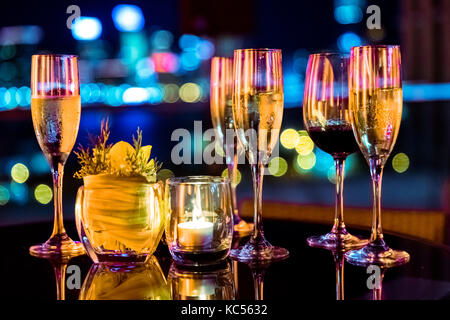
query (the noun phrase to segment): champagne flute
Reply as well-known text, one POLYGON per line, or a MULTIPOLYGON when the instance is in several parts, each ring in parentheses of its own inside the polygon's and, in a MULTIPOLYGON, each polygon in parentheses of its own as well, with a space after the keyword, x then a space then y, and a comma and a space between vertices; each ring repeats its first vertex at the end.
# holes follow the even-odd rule
POLYGON ((31 103, 31 110, 34 129, 39 144, 50 165, 53 178, 54 192, 54 220, 53 231, 50 237, 45 243, 33 246, 29 249, 32 254, 39 257, 46 257, 58 255, 77 255, 85 252, 80 242, 75 242, 67 235, 63 223, 62 188, 64 165, 74 145, 78 132, 81 110, 77 57, 72 55, 32 55, 31 87, 32 92, 31 103))
POLYGON ((287 249, 273 246, 265 239, 262 223, 262 186, 264 170, 264 165, 268 163, 269 158, 278 140, 283 114, 283 84, 281 58, 281 49, 241 49, 234 51, 233 115, 237 136, 244 149, 251 168, 254 192, 254 229, 249 241, 244 246, 231 250, 231 256, 235 259, 242 262, 265 262, 287 258, 289 254, 287 249))
POLYGON ((226 161, 231 184, 231 193, 233 210, 234 226, 235 234, 242 236, 251 234, 254 224, 248 223, 241 218, 238 211, 236 194, 238 157, 242 151, 242 147, 238 142, 236 138, 232 110, 233 68, 233 59, 222 57, 213 57, 211 61, 211 86, 210 101, 212 122, 219 142, 221 147, 224 146, 226 161))
POLYGON ((307 241, 310 246, 338 250, 345 250, 364 246, 368 240, 362 240, 350 234, 346 229, 344 221, 343 202, 343 186, 345 162, 347 156, 358 150, 358 146, 353 135, 348 106, 348 58, 337 53, 321 53, 310 55, 307 68, 304 95, 303 114, 304 124, 310 137, 319 148, 328 153, 334 158, 336 173, 336 195, 334 224, 331 231, 325 235, 309 237, 307 241))
POLYGON ((376 45, 355 47, 351 49, 349 73, 349 102, 353 131, 357 142, 370 168, 373 190, 373 215, 370 242, 364 248, 346 253, 346 259, 349 263, 364 266, 372 264, 389 267, 409 262, 409 256, 407 252, 390 249, 384 240, 381 223, 381 185, 384 166, 393 148, 397 138, 401 121, 402 105, 401 55, 399 46, 376 45))

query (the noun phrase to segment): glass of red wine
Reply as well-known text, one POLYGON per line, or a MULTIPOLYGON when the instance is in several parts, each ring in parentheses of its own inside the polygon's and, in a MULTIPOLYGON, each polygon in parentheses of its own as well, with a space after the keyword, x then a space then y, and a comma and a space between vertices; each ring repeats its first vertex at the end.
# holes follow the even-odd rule
POLYGON ((304 124, 309 135, 317 147, 331 155, 334 159, 336 170, 336 194, 335 215, 333 228, 328 234, 310 237, 306 240, 310 246, 335 250, 347 250, 362 247, 368 242, 350 234, 345 227, 343 211, 343 187, 345 160, 347 156, 357 151, 358 147, 352 129, 352 123, 350 117, 348 105, 348 68, 349 58, 338 53, 320 53, 310 55, 308 62, 305 83, 303 106, 303 114, 304 124))

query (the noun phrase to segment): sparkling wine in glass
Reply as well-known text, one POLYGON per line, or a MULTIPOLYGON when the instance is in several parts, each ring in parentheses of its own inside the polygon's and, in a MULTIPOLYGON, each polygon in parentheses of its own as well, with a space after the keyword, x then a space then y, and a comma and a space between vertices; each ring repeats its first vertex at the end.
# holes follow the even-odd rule
POLYGON ((281 50, 277 49, 241 49, 234 51, 233 117, 238 138, 244 147, 245 152, 251 168, 254 192, 254 229, 249 241, 244 246, 231 250, 231 256, 238 261, 249 263, 259 262, 263 263, 287 258, 289 253, 286 249, 273 246, 265 239, 262 224, 262 186, 264 169, 277 142, 282 121, 283 111, 283 88, 281 50))
POLYGON ((30 247, 30 253, 36 256, 45 257, 60 255, 65 256, 72 256, 85 253, 81 243, 73 241, 66 233, 63 223, 62 188, 64 165, 74 145, 77 136, 81 112, 81 107, 79 90, 78 63, 76 56, 68 55, 32 55, 31 88, 32 92, 31 103, 31 110, 34 129, 39 144, 50 165, 53 179, 54 191, 54 222, 52 236, 44 243, 30 247))
POLYGON ((309 237, 307 241, 310 246, 336 250, 347 250, 353 248, 361 247, 366 244, 368 240, 362 240, 348 232, 344 222, 343 197, 343 186, 345 162, 347 156, 357 151, 358 147, 354 137, 349 113, 348 98, 348 58, 337 53, 321 53, 310 55, 307 68, 303 104, 303 114, 304 124, 310 137, 318 147, 332 156, 335 162, 336 174, 336 194, 334 223, 331 231, 325 235, 309 237))
POLYGON ((381 223, 381 188, 383 168, 395 144, 400 127, 402 107, 401 55, 399 46, 378 45, 353 47, 351 51, 349 73, 349 103, 354 135, 361 151, 369 165, 372 180, 373 192, 373 209, 372 230, 369 244, 361 249, 346 253, 346 259, 349 263, 364 266, 372 264, 389 267, 407 263, 410 257, 408 252, 390 249, 384 240, 381 223))
POLYGON ((243 148, 238 142, 236 137, 232 111, 233 70, 233 58, 213 57, 211 61, 211 83, 210 102, 212 122, 218 139, 218 142, 225 152, 226 161, 231 184, 231 192, 234 217, 234 230, 236 235, 244 236, 250 234, 253 229, 253 224, 248 223, 241 218, 238 211, 236 194, 238 157, 243 152, 243 148))

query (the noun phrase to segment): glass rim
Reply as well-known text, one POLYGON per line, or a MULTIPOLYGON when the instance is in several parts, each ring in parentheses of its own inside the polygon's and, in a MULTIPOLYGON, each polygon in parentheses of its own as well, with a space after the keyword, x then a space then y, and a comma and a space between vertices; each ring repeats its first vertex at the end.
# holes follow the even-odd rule
POLYGON ((233 60, 233 57, 218 56, 214 56, 210 59, 213 60, 223 60, 221 59, 229 60, 233 60))
POLYGON ((377 49, 378 48, 400 48, 400 45, 389 45, 378 44, 374 45, 364 45, 352 47, 351 50, 354 50, 354 48, 373 48, 377 49))
POLYGON ((64 58, 78 58, 78 55, 70 54, 35 54, 31 56, 33 57, 31 58, 38 57, 47 57, 64 58))
POLYGON ((247 48, 243 49, 236 49, 234 50, 235 54, 237 51, 238 53, 247 51, 254 52, 281 52, 282 50, 282 49, 264 48, 247 48))
POLYGON ((169 178, 166 180, 166 184, 169 185, 195 185, 218 184, 228 184, 230 179, 220 176, 198 175, 196 176, 189 176, 175 177, 169 178))

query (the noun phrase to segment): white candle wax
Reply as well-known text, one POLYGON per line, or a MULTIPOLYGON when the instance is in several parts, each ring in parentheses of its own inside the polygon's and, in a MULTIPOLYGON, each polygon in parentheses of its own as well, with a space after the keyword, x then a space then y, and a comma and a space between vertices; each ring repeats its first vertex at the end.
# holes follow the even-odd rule
POLYGON ((178 240, 181 246, 207 246, 212 243, 213 233, 213 223, 204 221, 189 221, 189 222, 178 223, 178 240))

